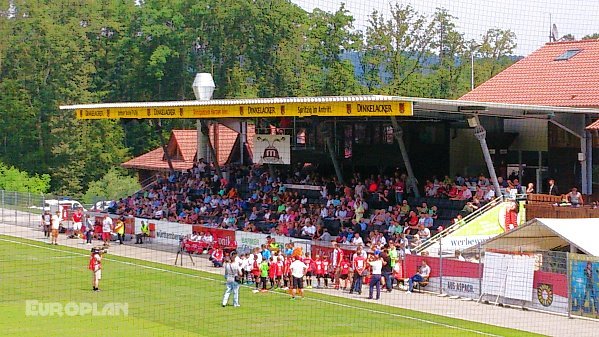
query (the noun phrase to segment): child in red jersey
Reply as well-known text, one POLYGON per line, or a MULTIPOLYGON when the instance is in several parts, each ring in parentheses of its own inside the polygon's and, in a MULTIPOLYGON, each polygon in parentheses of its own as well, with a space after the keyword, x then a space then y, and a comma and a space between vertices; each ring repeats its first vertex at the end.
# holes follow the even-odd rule
POLYGON ((275 288, 275 282, 277 270, 277 265, 274 257, 271 256, 268 263, 269 264, 268 275, 270 283, 270 288, 268 289, 272 289, 275 288))
POLYGON ((327 255, 324 255, 322 259, 322 276, 324 280, 324 287, 327 288, 328 288, 328 280, 330 277, 330 262, 327 255))
POLYGON ((275 263, 276 263, 276 285, 277 289, 282 287, 282 282, 284 270, 284 257, 277 254, 275 263))
POLYGON ((340 269, 340 275, 339 277, 341 281, 340 282, 341 287, 342 285, 342 290, 346 290, 348 286, 349 282, 349 276, 351 268, 351 266, 348 259, 346 258, 341 261, 339 269, 340 269))
POLYGON ((317 281, 317 288, 321 288, 321 280, 324 276, 323 262, 319 255, 316 255, 314 261, 313 260, 314 266, 314 271, 316 275, 317 281))
POLYGON ((290 275, 290 266, 292 262, 292 256, 288 256, 284 258, 283 264, 283 268, 282 272, 284 288, 283 286, 284 291, 285 290, 289 290, 290 287, 292 287, 290 275))
POLYGON ((310 253, 306 253, 304 258, 303 261, 306 266, 307 266, 307 270, 305 278, 306 279, 307 289, 311 289, 312 287, 313 264, 313 261, 310 255, 310 253))

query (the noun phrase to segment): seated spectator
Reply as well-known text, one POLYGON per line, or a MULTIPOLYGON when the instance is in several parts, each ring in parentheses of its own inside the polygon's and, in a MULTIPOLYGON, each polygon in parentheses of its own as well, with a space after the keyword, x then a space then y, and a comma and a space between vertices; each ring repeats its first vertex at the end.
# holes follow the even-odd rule
POLYGON ((474 211, 478 209, 478 206, 474 205, 473 202, 467 202, 464 206, 462 210, 462 212, 466 213, 467 214, 473 213, 474 211))
POLYGON ((429 213, 423 213, 419 219, 418 221, 418 225, 422 225, 426 228, 432 228, 434 224, 433 220, 430 215, 429 213))
POLYGON ((578 192, 576 187, 573 187, 570 192, 566 195, 568 201, 573 207, 577 207, 584 204, 583 198, 580 192, 578 192))
POLYGON ((217 248, 213 250, 209 259, 213 264, 213 266, 219 268, 223 266, 224 253, 222 249, 218 248, 217 248))
POLYGON ((418 236, 423 242, 430 238, 431 234, 429 228, 426 227, 422 224, 420 224, 418 229, 418 236))
POLYGON ((360 233, 354 233, 354 237, 351 240, 351 244, 354 245, 359 246, 363 246, 364 244, 362 237, 358 234, 360 233))
POLYGON ((418 229, 418 225, 419 219, 415 212, 411 210, 406 220, 404 227, 405 228, 404 233, 408 234, 409 235, 413 235, 417 233, 418 229))
POLYGON ((306 219, 305 224, 302 228, 301 231, 301 237, 309 239, 312 239, 314 236, 316 232, 316 228, 312 222, 308 219, 306 219))
POLYGON ((422 282, 428 279, 431 271, 425 260, 422 260, 421 264, 418 269, 418 271, 416 274, 409 278, 409 287, 407 293, 411 293, 413 291, 413 287, 415 282, 422 282))
POLYGON ((486 190, 484 196, 482 200, 486 201, 487 202, 492 201, 494 198, 495 200, 495 191, 493 187, 492 186, 488 186, 486 190))
POLYGON ((322 231, 322 235, 320 235, 317 239, 317 240, 322 241, 329 242, 333 239, 332 238, 327 228, 323 228, 322 231))

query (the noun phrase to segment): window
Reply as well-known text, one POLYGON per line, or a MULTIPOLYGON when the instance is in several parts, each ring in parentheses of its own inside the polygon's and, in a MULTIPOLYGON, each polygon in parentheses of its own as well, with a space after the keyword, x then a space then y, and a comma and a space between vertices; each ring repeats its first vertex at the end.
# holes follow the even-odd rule
POLYGON ((559 56, 554 59, 555 61, 568 60, 572 58, 574 56, 578 54, 581 50, 579 49, 570 49, 572 50, 568 50, 559 56))

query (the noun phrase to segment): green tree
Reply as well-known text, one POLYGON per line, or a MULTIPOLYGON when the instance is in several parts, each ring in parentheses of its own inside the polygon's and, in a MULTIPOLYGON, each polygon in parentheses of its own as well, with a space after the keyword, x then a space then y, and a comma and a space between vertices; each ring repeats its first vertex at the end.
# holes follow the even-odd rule
POLYGON ((409 93, 412 80, 421 68, 423 60, 429 55, 434 44, 435 30, 435 22, 419 13, 410 5, 391 4, 388 20, 383 14, 376 11, 371 14, 366 32, 363 62, 364 79, 370 92, 375 93, 398 94, 404 95, 409 93))
POLYGON ((10 167, 0 162, 0 189, 8 191, 27 192, 38 194, 48 192, 50 185, 50 177, 48 174, 36 175, 31 176, 24 172, 19 170, 14 167, 10 167))
POLYGON ((111 168, 101 179, 89 183, 89 186, 83 197, 84 203, 93 203, 101 199, 104 200, 118 200, 118 199, 132 194, 141 189, 141 186, 136 178, 129 176, 122 169, 116 168, 111 168))

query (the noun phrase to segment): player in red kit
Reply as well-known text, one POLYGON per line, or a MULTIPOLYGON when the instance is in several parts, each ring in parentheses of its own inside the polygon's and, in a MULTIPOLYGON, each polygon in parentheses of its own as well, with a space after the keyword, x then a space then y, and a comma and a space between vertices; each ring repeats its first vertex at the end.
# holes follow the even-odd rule
POLYGON ((322 260, 319 255, 316 255, 314 261, 313 260, 314 266, 314 271, 316 275, 317 281, 317 288, 321 288, 321 280, 324 276, 324 273, 322 260))
POLYGON ((313 261, 310 255, 310 253, 306 253, 304 258, 303 261, 306 266, 307 266, 307 270, 305 278, 306 278, 307 289, 311 289, 312 287, 313 264, 313 261))
POLYGON ((340 266, 344 258, 344 254, 341 248, 339 247, 337 242, 333 242, 333 246, 334 248, 332 253, 331 270, 331 278, 334 283, 335 289, 339 289, 340 281, 340 266))
POLYGON ((292 285, 290 275, 290 266, 292 262, 292 257, 288 256, 284 258, 283 267, 283 276, 284 290, 288 290, 292 285))
POLYGON ((341 281, 339 283, 343 282, 342 286, 341 284, 343 290, 346 290, 348 286, 349 282, 349 276, 351 268, 351 264, 349 262, 347 258, 345 258, 340 264, 339 271, 340 269, 340 273, 339 277, 341 281))
POLYGON ((361 294, 362 288, 362 279, 366 270, 366 258, 363 253, 362 247, 360 245, 356 252, 353 256, 352 266, 354 271, 352 283, 350 291, 350 294, 354 292, 361 294))

